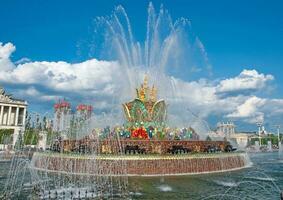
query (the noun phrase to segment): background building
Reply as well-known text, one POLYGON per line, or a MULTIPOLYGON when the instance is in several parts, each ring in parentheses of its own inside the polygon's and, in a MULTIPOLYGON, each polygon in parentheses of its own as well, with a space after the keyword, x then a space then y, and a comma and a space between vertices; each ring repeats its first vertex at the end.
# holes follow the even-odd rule
POLYGON ((54 105, 54 111, 55 109, 54 118, 53 130, 57 132, 63 131, 68 129, 70 128, 71 118, 71 108, 70 103, 64 100, 62 101, 60 101, 54 105))
POLYGON ((91 105, 79 104, 76 108, 76 113, 77 117, 81 118, 83 120, 87 120, 91 118, 93 110, 93 107, 91 105))
POLYGON ((66 137, 68 137, 76 132, 76 129, 79 128, 81 123, 86 121, 92 117, 93 107, 90 105, 83 104, 79 104, 76 108, 75 112, 72 111, 71 104, 65 100, 61 100, 63 101, 60 101, 54 105, 54 114, 53 127, 53 131, 57 132, 61 132, 61 136, 66 137))
POLYGON ((228 138, 232 135, 235 134, 235 126, 233 122, 221 122, 217 123, 217 131, 216 129, 217 134, 218 134, 227 138, 228 138))
POLYGON ((251 138, 256 136, 255 132, 237 132, 237 133, 230 135, 230 141, 234 141, 237 146, 239 150, 245 150, 248 146, 250 144, 251 138))
POLYGON ((209 136, 214 140, 221 140, 224 138, 226 138, 232 145, 236 147, 240 150, 245 150, 250 144, 251 139, 256 136, 256 133, 254 132, 236 132, 235 129, 236 127, 234 123, 229 121, 227 122, 219 122, 218 121, 216 130, 209 133, 209 136))
POLYGON ((25 123, 27 107, 27 102, 23 100, 16 99, 11 96, 6 94, 4 89, 0 87, 0 141, 0 149, 6 148, 9 146, 13 147, 15 144, 17 140, 20 133, 23 134, 25 129, 25 123))

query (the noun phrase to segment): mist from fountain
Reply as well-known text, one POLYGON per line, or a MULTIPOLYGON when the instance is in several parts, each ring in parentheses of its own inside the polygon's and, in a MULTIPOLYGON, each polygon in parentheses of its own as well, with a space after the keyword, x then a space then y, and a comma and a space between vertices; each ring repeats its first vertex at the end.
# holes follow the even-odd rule
MULTIPOLYGON (((111 101, 113 106, 110 111, 99 117, 106 118, 106 115, 117 117, 111 123, 120 122, 123 118, 123 114, 121 110, 121 104, 135 97, 135 90, 142 81, 145 74, 149 75, 150 84, 154 84, 158 89, 158 93, 160 97, 166 100, 168 107, 168 124, 172 127, 185 127, 192 124, 204 140, 208 131, 202 120, 197 120, 193 115, 186 111, 188 106, 187 97, 187 93, 179 89, 184 81, 192 80, 200 77, 198 72, 202 71, 202 78, 211 74, 211 68, 203 45, 197 36, 193 33, 191 24, 188 19, 181 18, 174 21, 166 9, 161 5, 160 9, 157 13, 151 2, 148 7, 148 16, 146 24, 146 33, 144 42, 135 40, 133 28, 129 18, 125 10, 122 6, 117 6, 111 15, 106 17, 99 17, 95 20, 94 37, 99 41, 94 41, 91 46, 97 49, 102 49, 101 59, 108 60, 116 60, 119 66, 119 70, 113 78, 121 83, 116 89, 111 101)), ((202 119, 207 115, 198 111, 193 111, 202 119)), ((104 124, 105 127, 110 124, 104 124)))
POLYGON ((259 141, 255 141, 255 152, 260 152, 260 148, 259 141))
POLYGON ((78 123, 73 123, 71 127, 65 127, 65 129, 58 133, 56 132, 52 133, 51 141, 56 141, 63 137, 67 139, 76 140, 81 139, 87 135, 91 135, 92 145, 88 152, 83 152, 79 149, 75 152, 72 153, 64 151, 60 145, 53 149, 59 153, 49 152, 45 152, 46 158, 41 160, 43 168, 39 170, 35 166, 35 162, 38 162, 36 155, 37 153, 33 152, 32 148, 27 149, 22 146, 23 141, 18 141, 24 138, 20 137, 16 143, 15 152, 8 158, 12 158, 8 175, 4 191, 0 198, 20 198, 28 187, 32 192, 28 198, 53 199, 84 199, 88 198, 127 199, 128 195, 127 186, 128 182, 127 173, 124 166, 125 165, 124 161, 118 161, 120 166, 119 170, 114 172, 120 177, 114 177, 103 174, 108 170, 107 174, 112 174, 111 167, 100 164, 96 162, 96 158, 99 154, 97 150, 99 143, 99 134, 92 134, 92 130, 91 119, 83 121, 79 116, 70 116, 78 123), (76 159, 67 160, 60 157, 64 154, 69 154, 76 159), (57 171, 54 173, 46 167, 51 165, 56 166, 57 171), (83 159, 79 159, 85 155, 90 159, 86 163, 83 159), (87 172, 87 175, 83 175, 76 173, 83 170, 87 172), (56 161, 52 160, 55 155, 62 159, 56 161), (64 174, 64 170, 69 172, 64 174), (33 155, 31 160, 32 153, 33 155))

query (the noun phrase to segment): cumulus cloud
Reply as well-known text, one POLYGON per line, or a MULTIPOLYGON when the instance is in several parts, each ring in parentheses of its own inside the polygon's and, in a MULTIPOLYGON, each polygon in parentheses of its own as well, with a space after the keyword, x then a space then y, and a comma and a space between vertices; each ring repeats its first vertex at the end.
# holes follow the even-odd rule
MULTIPOLYGON (((34 103, 41 101, 51 106, 56 100, 65 97, 73 103, 89 103, 93 104, 97 115, 103 114, 102 119, 107 119, 113 122, 120 119, 122 114, 121 103, 130 100, 135 97, 135 87, 142 81, 145 71, 139 68, 131 69, 121 67, 119 63, 115 61, 106 61, 94 59, 87 60, 79 63, 70 63, 62 61, 56 62, 41 61, 41 62, 24 59, 24 62, 19 64, 13 63, 10 58, 15 49, 14 45, 10 43, 4 44, 0 43, 0 82, 15 87, 14 93, 22 98, 26 98, 34 103), (109 112, 109 116, 105 115, 109 112)), ((211 116, 223 116, 229 119, 240 120, 248 123, 252 123, 283 114, 283 99, 276 99, 262 98, 250 93, 240 93, 243 91, 262 90, 268 86, 268 82, 274 79, 273 75, 260 73, 255 70, 243 70, 238 76, 218 81, 203 79, 192 81, 186 81, 161 73, 152 73, 148 71, 149 74, 157 74, 155 78, 150 76, 150 84, 155 84, 158 89, 160 98, 164 98, 169 105, 168 109, 170 120, 176 125, 191 125, 196 127, 201 124, 207 127, 204 120, 211 116), (238 95, 220 95, 226 93, 233 92, 238 91, 238 95)))
POLYGON ((266 86, 267 82, 274 79, 274 78, 271 74, 266 75, 258 73, 256 70, 248 70, 244 69, 237 77, 227 79, 220 81, 219 86, 218 84, 217 91, 220 92, 231 92, 235 91, 252 90, 258 90, 263 88, 266 86))
POLYGON ((31 86, 23 90, 17 90, 17 96, 24 98, 25 97, 33 98, 38 101, 42 101, 46 102, 51 101, 55 101, 63 97, 59 95, 51 95, 45 94, 41 92, 38 91, 35 87, 31 86))
POLYGON ((117 69, 117 65, 113 62, 99 61, 95 59, 91 59, 81 63, 72 64, 65 62, 45 62, 47 61, 39 62, 29 62, 24 64, 20 64, 12 70, 5 73, 0 73, 0 80, 7 83, 28 84, 36 84, 41 85, 50 89, 61 91, 84 91, 89 90, 94 91, 98 89, 100 91, 106 90, 107 92, 111 91, 111 88, 100 88, 104 85, 110 86, 106 84, 112 81, 113 74, 117 69))
POLYGON ((268 116, 281 115, 283 114, 283 99, 266 99, 266 103, 264 107, 264 109, 268 115, 268 116), (273 112, 270 112, 271 111, 273 112))
POLYGON ((11 62, 10 57, 12 53, 16 50, 16 47, 11 43, 4 44, 0 42, 0 73, 1 71, 3 72, 11 70, 15 67, 13 63, 11 62))
MULTIPOLYGON (((263 122, 271 119, 271 116, 279 116, 283 114, 283 99, 272 99, 259 97, 252 94, 251 89, 255 89, 259 90, 263 89, 267 86, 267 82, 274 79, 272 75, 266 75, 258 73, 256 70, 243 70, 238 76, 217 82, 205 80, 187 82, 173 78, 175 93, 172 97, 171 105, 179 107, 179 108, 175 114, 184 115, 186 108, 194 112, 203 119, 205 119, 212 115, 218 115, 222 116, 228 120, 239 120, 248 123, 253 124, 257 122, 263 122), (225 92, 236 90, 247 90, 251 93, 242 93, 240 92, 236 95, 226 95, 224 96, 219 93, 219 89, 225 87, 226 87, 225 92), (235 86, 229 88, 224 83, 234 82, 236 79, 235 86), (243 82, 247 82, 247 85, 242 87, 243 82)), ((186 116, 182 116, 183 119, 186 116)), ((168 97, 169 101, 170 97, 168 97)))
POLYGON ((12 43, 8 43, 4 44, 0 42, 0 58, 3 59, 8 59, 12 53, 16 50, 16 48, 12 43))
POLYGON ((234 118, 240 118, 247 119, 250 123, 263 122, 264 118, 264 113, 260 111, 263 106, 265 105, 266 101, 266 100, 255 96, 251 96, 242 104, 238 106, 237 107, 235 111, 227 115, 227 117, 234 118))

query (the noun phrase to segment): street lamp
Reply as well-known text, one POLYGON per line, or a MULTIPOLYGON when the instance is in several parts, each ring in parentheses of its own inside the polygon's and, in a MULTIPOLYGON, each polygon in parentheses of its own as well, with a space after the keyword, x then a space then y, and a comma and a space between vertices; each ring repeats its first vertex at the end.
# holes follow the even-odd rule
POLYGON ((258 131, 259 145, 260 147, 261 145, 261 139, 260 135, 262 124, 262 122, 257 122, 258 131))

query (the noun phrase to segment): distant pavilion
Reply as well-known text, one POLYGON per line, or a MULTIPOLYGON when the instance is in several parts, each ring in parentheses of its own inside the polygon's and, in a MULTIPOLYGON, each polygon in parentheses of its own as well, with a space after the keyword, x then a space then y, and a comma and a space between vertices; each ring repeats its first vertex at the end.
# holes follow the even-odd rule
POLYGON ((2 149, 6 148, 10 146, 11 148, 14 147, 20 133, 23 134, 25 129, 25 123, 27 107, 27 101, 22 100, 14 98, 10 95, 6 94, 4 89, 0 86, 0 149, 2 149), (9 133, 11 134, 6 134, 9 133))

